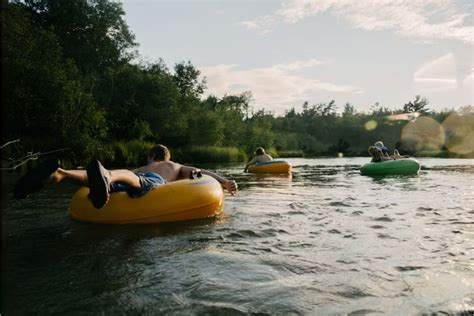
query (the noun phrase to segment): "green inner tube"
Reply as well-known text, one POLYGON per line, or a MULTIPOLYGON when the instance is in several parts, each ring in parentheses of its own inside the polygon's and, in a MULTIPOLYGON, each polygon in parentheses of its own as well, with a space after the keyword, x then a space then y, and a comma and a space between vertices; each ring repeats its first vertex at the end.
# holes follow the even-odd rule
POLYGON ((420 169, 420 165, 418 161, 414 159, 410 158, 400 159, 374 163, 370 163, 363 165, 360 169, 361 175, 407 175, 418 174, 420 169))

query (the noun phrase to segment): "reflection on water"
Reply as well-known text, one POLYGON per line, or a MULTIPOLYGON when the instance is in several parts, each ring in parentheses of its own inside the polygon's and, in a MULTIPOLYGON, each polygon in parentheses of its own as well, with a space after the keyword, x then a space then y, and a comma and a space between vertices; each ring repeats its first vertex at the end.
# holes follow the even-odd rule
POLYGON ((284 188, 290 188, 293 184, 293 178, 292 174, 248 174, 242 177, 235 180, 238 181, 240 190, 246 190, 252 188, 258 189, 259 188, 263 189, 284 188))
POLYGON ((3 236, 2 310, 6 315, 37 313, 48 314, 83 313, 104 314, 249 314, 360 314, 383 313, 393 314, 452 313, 474 309, 474 246, 474 161, 467 160, 423 159, 420 176, 373 178, 360 175, 358 169, 368 159, 345 158, 341 159, 292 159, 293 176, 242 174, 242 165, 215 166, 214 170, 238 181, 240 192, 235 196, 226 196, 225 211, 219 218, 179 223, 140 225, 96 225, 74 222, 67 217, 68 204, 75 187, 71 185, 51 185, 28 200, 7 202, 2 219, 3 236))

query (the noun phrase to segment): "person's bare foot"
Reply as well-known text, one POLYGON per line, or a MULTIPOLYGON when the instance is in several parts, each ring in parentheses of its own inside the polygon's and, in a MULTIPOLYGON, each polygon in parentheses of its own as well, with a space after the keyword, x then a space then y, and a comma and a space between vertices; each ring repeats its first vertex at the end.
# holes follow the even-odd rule
POLYGON ((42 188, 43 186, 43 181, 49 178, 51 174, 58 170, 60 163, 58 159, 54 158, 43 161, 43 162, 38 165, 34 168, 30 170, 17 181, 14 188, 14 195, 16 199, 21 199, 26 198, 30 194, 42 188))

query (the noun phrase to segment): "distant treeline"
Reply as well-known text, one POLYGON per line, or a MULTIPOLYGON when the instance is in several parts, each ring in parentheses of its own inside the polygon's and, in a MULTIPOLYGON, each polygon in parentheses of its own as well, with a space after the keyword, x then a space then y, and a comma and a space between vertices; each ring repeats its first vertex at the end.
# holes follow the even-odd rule
MULTIPOLYGON (((120 3, 104 0, 25 0, 8 3, 6 10, 6 54, 2 64, 7 66, 6 103, 3 107, 3 143, 18 138, 23 150, 45 152, 61 148, 69 148, 65 153, 73 164, 83 164, 92 157, 98 157, 111 165, 130 166, 143 162, 145 150, 153 144, 162 143, 168 145, 177 158, 183 162, 222 161, 245 161, 257 146, 264 146, 273 154, 283 156, 335 156, 340 153, 346 156, 367 155, 367 146, 380 139, 389 146, 413 154, 421 148, 417 144, 401 141, 401 130, 408 121, 387 121, 385 117, 398 113, 420 113, 441 123, 452 111, 435 112, 428 109, 428 100, 418 96, 395 111, 375 104, 369 113, 358 112, 351 104, 345 104, 341 115, 334 101, 312 104, 306 102, 298 112, 290 103, 286 115, 277 117, 271 112, 251 110, 251 92, 220 97, 211 96, 202 99, 207 84, 201 79, 199 70, 189 62, 177 63, 171 71, 163 61, 138 63, 137 44, 123 18, 124 12, 120 3)), ((461 111, 472 116, 473 108, 467 105, 461 111)))

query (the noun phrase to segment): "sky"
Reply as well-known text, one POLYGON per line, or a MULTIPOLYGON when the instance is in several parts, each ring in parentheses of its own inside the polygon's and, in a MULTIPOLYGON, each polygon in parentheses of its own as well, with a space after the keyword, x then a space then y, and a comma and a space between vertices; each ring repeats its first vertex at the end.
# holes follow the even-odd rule
POLYGON ((205 94, 219 97, 251 91, 253 97, 251 105, 255 110, 264 109, 280 115, 294 106, 299 111, 304 101, 314 104, 335 100, 340 111, 348 101, 359 111, 368 111, 377 102, 384 107, 399 109, 418 95, 428 98, 430 109, 443 110, 474 104, 474 1, 464 0, 272 0, 193 0, 158 1, 146 0, 122 0, 126 21, 136 38, 140 60, 154 63, 161 58, 171 70, 176 63, 189 61, 200 70, 207 83, 205 94))

